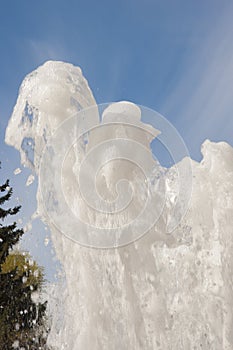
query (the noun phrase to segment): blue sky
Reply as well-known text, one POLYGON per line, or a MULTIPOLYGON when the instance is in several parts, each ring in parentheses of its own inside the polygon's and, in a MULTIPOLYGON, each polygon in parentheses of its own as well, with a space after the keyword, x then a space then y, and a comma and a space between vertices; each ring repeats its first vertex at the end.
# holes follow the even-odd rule
POLYGON ((35 2, 24 0, 22 1, 9 1, 1 4, 0 17, 0 42, 1 48, 0 65, 0 107, 1 129, 4 129, 14 104, 19 86, 26 74, 48 59, 64 60, 80 66, 89 82, 91 88, 98 103, 126 99, 153 108, 167 117, 178 129, 187 144, 193 157, 200 160, 200 144, 206 138, 231 141, 231 113, 233 102, 231 90, 232 84, 233 26, 231 18, 233 13, 233 5, 232 1, 218 0, 195 1, 186 0, 162 1, 150 0, 140 1, 134 0, 114 1, 65 1, 55 0, 35 2))
POLYGON ((3 165, 1 176, 9 176, 17 194, 22 197, 22 203, 25 208, 32 206, 25 199, 33 189, 26 196, 24 185, 27 173, 17 177, 12 176, 13 170, 20 164, 17 152, 4 144, 4 134, 6 125, 17 97, 18 89, 25 75, 49 59, 67 61, 81 67, 98 103, 122 100, 129 100, 156 110, 172 122, 184 139, 192 157, 201 160, 200 145, 207 138, 214 141, 224 140, 233 145, 233 97, 233 2, 225 0, 157 0, 80 1, 68 0, 30 1, 26 0, 1 2, 0 9, 0 154, 3 165))

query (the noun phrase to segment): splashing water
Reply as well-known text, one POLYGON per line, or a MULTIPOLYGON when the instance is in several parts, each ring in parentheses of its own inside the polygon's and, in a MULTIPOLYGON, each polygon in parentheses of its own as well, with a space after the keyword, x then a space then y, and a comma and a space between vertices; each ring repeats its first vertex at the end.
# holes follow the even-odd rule
POLYGON ((60 350, 97 349, 101 350, 130 349, 161 350, 180 349, 231 349, 232 340, 233 315, 229 307, 232 303, 233 292, 229 280, 233 267, 231 254, 233 218, 233 149, 225 143, 214 143, 207 141, 202 145, 203 160, 199 163, 191 161, 184 145, 175 129, 161 116, 149 109, 126 102, 98 106, 80 69, 66 63, 49 61, 26 77, 22 84, 17 102, 6 131, 6 142, 20 151, 22 164, 34 169, 38 177, 37 210, 41 218, 49 226, 56 253, 63 266, 66 278, 64 290, 59 290, 54 294, 59 301, 59 309, 54 308, 49 344, 60 350), (150 143, 155 136, 159 138, 172 155, 177 164, 169 169, 163 169, 150 152, 150 143), (142 122, 144 114, 153 114, 153 127, 142 122), (184 158, 178 162, 180 154, 184 158))

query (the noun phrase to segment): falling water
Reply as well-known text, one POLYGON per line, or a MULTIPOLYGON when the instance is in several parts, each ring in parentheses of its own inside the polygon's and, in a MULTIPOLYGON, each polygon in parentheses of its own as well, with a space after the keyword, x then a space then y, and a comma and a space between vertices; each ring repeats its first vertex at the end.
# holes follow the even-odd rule
POLYGON ((17 102, 6 131, 6 142, 20 151, 22 164, 33 169, 38 176, 37 213, 50 228, 56 254, 62 265, 65 273, 65 288, 54 290, 54 295, 59 301, 59 308, 53 308, 53 319, 48 342, 56 349, 76 350, 81 349, 95 350, 138 349, 150 350, 197 349, 230 350, 233 343, 233 321, 231 309, 233 300, 231 277, 233 268, 232 250, 233 238, 233 150, 228 144, 206 141, 202 146, 203 159, 199 164, 186 157, 169 169, 162 168, 151 152, 150 144, 154 137, 160 137, 174 156, 183 142, 175 142, 177 135, 173 128, 168 125, 167 134, 160 129, 162 117, 155 113, 158 126, 142 123, 143 115, 147 110, 128 102, 97 106, 88 84, 79 68, 67 63, 49 61, 27 76, 22 83, 17 102))

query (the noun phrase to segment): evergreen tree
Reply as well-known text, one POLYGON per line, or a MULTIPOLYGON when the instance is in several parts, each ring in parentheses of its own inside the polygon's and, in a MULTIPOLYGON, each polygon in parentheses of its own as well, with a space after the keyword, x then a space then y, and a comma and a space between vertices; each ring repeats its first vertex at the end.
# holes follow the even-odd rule
POLYGON ((12 194, 13 190, 9 185, 9 179, 2 185, 0 185, 0 192, 4 194, 0 198, 0 254, 0 273, 1 271, 1 265, 5 260, 9 253, 10 249, 18 242, 20 238, 24 233, 22 229, 17 229, 16 221, 12 224, 4 226, 3 221, 9 216, 16 215, 19 211, 21 207, 16 205, 14 208, 5 209, 1 206, 5 204, 5 203, 11 199, 12 194))
POLYGON ((12 188, 9 184, 9 179, 2 185, 0 185, 0 193, 3 193, 0 197, 0 350, 20 349, 31 350, 47 349, 46 345, 46 339, 47 331, 45 325, 45 317, 46 303, 34 300, 33 296, 41 292, 44 279, 43 270, 32 260, 28 254, 13 251, 14 246, 18 243, 24 232, 22 229, 18 229, 15 221, 13 224, 4 225, 4 221, 8 218, 17 214, 20 209, 20 205, 13 208, 3 208, 11 198, 12 194, 12 188))

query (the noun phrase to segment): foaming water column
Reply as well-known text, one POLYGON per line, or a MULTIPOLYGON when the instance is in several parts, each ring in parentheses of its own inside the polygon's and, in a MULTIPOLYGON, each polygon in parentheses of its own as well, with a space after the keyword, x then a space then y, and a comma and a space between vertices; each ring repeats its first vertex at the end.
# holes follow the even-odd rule
POLYGON ((216 144, 206 141, 203 146, 203 159, 201 163, 194 162, 186 157, 171 169, 163 169, 151 155, 150 142, 155 137, 159 137, 159 131, 141 121, 141 111, 139 107, 125 102, 110 105, 102 115, 79 68, 60 62, 47 62, 25 78, 20 90, 19 96, 6 132, 6 142, 20 151, 22 163, 34 169, 38 176, 40 187, 37 194, 38 215, 49 225, 56 253, 63 266, 66 278, 65 292, 57 291, 60 298, 62 316, 54 314, 49 343, 58 349, 76 350, 81 349, 96 350, 134 349, 159 350, 203 348, 207 350, 231 349, 233 322, 231 309, 233 297, 232 285, 229 281, 233 268, 232 250, 233 204, 233 149, 225 143, 216 144), (184 210, 188 197, 180 196, 179 175, 189 185, 185 176, 191 162, 193 172, 193 193, 185 217, 184 210), (177 220, 175 230, 168 232, 167 225, 174 206, 178 208, 175 212, 177 220))

